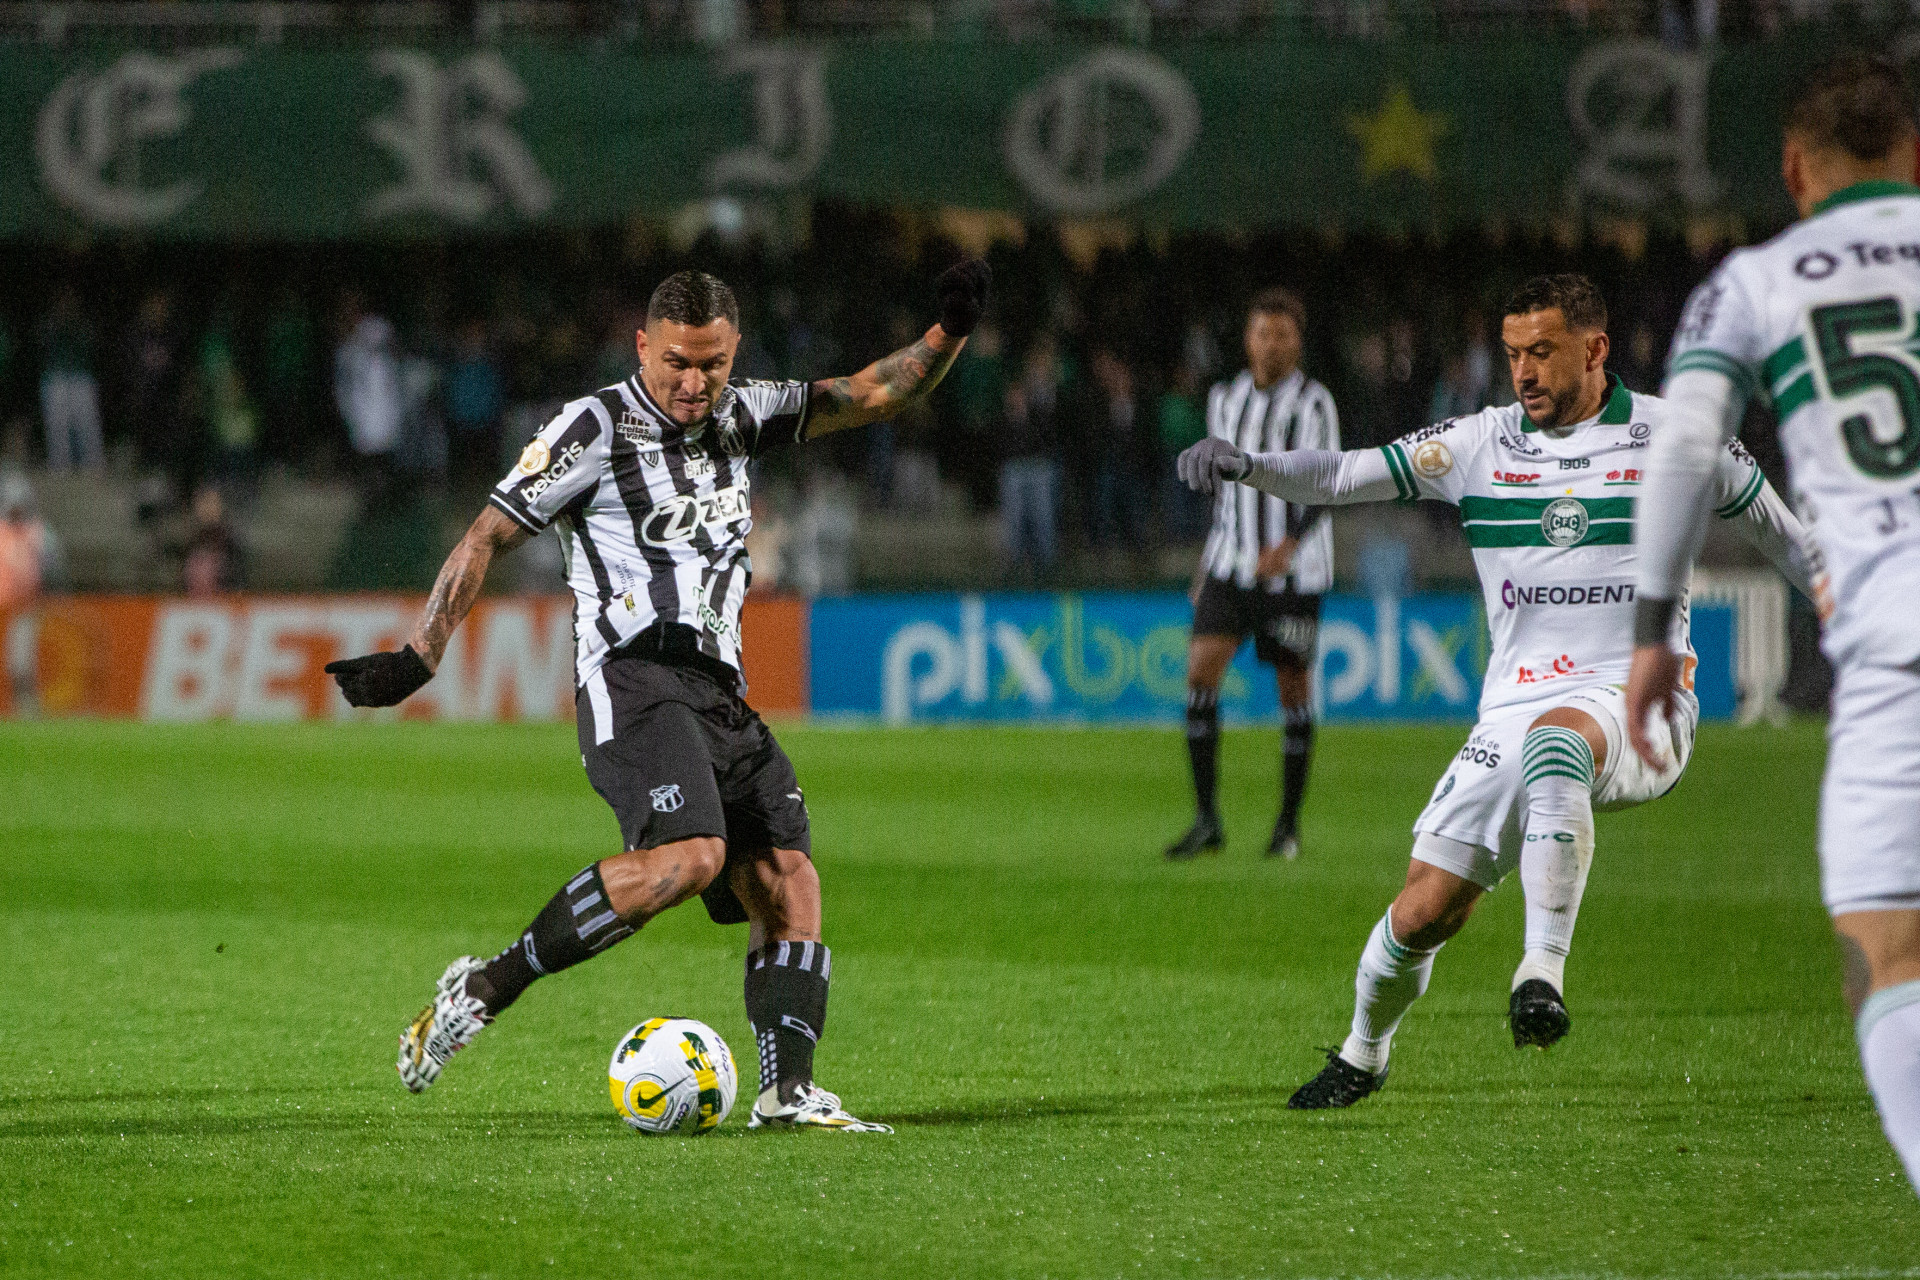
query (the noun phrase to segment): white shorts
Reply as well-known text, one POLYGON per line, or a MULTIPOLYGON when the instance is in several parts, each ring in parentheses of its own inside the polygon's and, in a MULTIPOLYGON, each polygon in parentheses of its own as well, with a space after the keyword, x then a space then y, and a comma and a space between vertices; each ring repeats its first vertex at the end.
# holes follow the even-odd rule
POLYGON ((1492 890, 1518 864, 1527 815, 1522 766, 1523 741, 1532 724, 1544 713, 1562 707, 1585 712, 1601 726, 1607 745, 1606 760, 1591 792, 1596 810, 1631 807, 1662 796, 1677 783, 1691 754, 1698 720, 1698 704, 1688 697, 1674 720, 1654 726, 1655 745, 1667 756, 1668 768, 1656 771, 1644 764, 1627 739, 1624 688, 1614 685, 1589 687, 1551 700, 1495 710, 1477 725, 1439 783, 1413 829, 1416 834, 1432 834, 1473 848, 1472 858, 1453 857, 1424 843, 1416 845, 1414 856, 1492 890))
POLYGON ((1893 667, 1848 664, 1838 671, 1829 726, 1829 749, 1821 802, 1820 846, 1823 898, 1832 915, 1868 910, 1920 908, 1920 665, 1893 667))

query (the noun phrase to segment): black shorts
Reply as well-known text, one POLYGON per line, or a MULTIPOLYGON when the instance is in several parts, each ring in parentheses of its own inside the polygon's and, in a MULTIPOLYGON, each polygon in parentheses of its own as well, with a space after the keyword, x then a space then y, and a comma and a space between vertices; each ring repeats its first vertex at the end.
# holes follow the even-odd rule
POLYGON ((1270 665, 1310 668, 1315 654, 1322 597, 1318 594, 1303 594, 1290 590, 1271 592, 1261 588, 1244 588, 1209 575, 1203 578, 1194 612, 1193 635, 1224 636, 1238 640, 1253 635, 1257 660, 1270 665))
MULTIPOLYGON (((576 693, 576 711, 581 751, 590 783, 616 813, 625 849, 649 849, 698 836, 720 837, 727 843, 727 867, 776 847, 811 854, 808 814, 793 766, 760 717, 714 675, 698 668, 623 656, 609 659, 602 671, 611 704, 613 737, 598 744, 595 712, 587 689, 576 693)), ((710 915, 717 923, 738 923, 748 918, 724 871, 701 894, 710 915)))

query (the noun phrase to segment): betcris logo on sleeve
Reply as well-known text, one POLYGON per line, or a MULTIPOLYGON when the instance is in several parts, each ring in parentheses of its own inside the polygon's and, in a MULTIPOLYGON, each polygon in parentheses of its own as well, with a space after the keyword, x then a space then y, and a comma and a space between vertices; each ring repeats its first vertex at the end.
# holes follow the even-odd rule
MULTIPOLYGON (((918 595, 850 597, 814 601, 811 617, 811 705, 815 714, 875 717, 890 723, 1015 720, 1177 722, 1183 715, 1192 608, 1181 593, 918 595)), ((1470 596, 1424 595, 1384 602, 1330 595, 1323 609, 1316 666, 1316 696, 1328 720, 1472 720, 1486 659, 1486 634, 1478 600, 1470 596)), ((1228 719, 1271 719, 1278 711, 1273 672, 1255 663, 1249 643, 1238 655, 1222 686, 1222 708, 1228 719)))

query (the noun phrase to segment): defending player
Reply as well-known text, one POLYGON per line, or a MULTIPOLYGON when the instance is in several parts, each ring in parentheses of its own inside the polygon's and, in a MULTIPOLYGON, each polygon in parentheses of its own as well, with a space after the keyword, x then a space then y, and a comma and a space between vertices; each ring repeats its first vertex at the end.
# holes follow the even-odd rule
POLYGON ((1824 898, 1846 955, 1845 994, 1854 1011, 1865 1073, 1887 1132, 1915 1185, 1920 1185, 1920 362, 1914 354, 1920 295, 1920 192, 1912 184, 1916 140, 1909 91, 1894 64, 1853 54, 1825 64, 1792 100, 1784 130, 1783 177, 1803 220, 1763 246, 1733 253, 1691 299, 1676 334, 1665 389, 1672 419, 1650 452, 1647 515, 1639 525, 1638 616, 1627 712, 1635 747, 1650 759, 1659 746, 1638 730, 1650 712, 1669 712, 1685 675, 1662 641, 1670 617, 1684 612, 1688 574, 1711 498, 1720 443, 1736 432, 1750 393, 1770 395, 1816 563, 1825 650, 1837 668, 1821 807, 1820 854, 1824 898))
MULTIPOLYGON (((1213 524, 1198 571, 1188 665, 1186 736, 1196 798, 1196 822, 1165 853, 1170 860, 1183 860, 1221 849, 1225 837, 1216 806, 1219 684, 1240 645, 1251 632, 1257 658, 1274 666, 1284 721, 1280 811, 1265 853, 1292 859, 1299 855, 1298 822, 1309 771, 1313 726, 1308 675, 1315 651, 1322 594, 1331 584, 1334 569, 1331 529, 1327 515, 1246 489, 1223 491, 1216 499, 1213 524)), ((1243 335, 1249 367, 1230 382, 1217 383, 1208 397, 1208 432, 1248 452, 1339 448, 1338 419, 1330 393, 1299 369, 1305 324, 1305 307, 1292 292, 1274 287, 1254 296, 1243 335)))
MULTIPOLYGON (((1293 502, 1325 504, 1425 497, 1457 504, 1481 580, 1493 645, 1477 724, 1420 815, 1406 884, 1372 932, 1360 957, 1352 1031, 1321 1072, 1292 1095, 1288 1106, 1305 1110, 1348 1106, 1382 1087, 1393 1031, 1428 981, 1437 949, 1464 925, 1480 897, 1518 865, 1526 907, 1525 953, 1513 977, 1508 1018, 1516 1047, 1552 1045, 1570 1029, 1563 972, 1594 848, 1593 811, 1641 804, 1671 790, 1689 759, 1697 718, 1686 610, 1675 613, 1670 636, 1689 673, 1668 717, 1651 727, 1662 763, 1644 762, 1627 744, 1624 690, 1633 637, 1633 509, 1648 439, 1664 428, 1665 402, 1632 393, 1608 373, 1605 302, 1584 276, 1535 278, 1509 299, 1501 331, 1518 403, 1438 424, 1378 450, 1247 455, 1224 441, 1202 440, 1179 458, 1182 479, 1206 492, 1222 481, 1240 481, 1293 502)), ((1730 444, 1712 458, 1711 483, 1717 509, 1800 586, 1798 525, 1745 452, 1730 444)))
POLYGON ((748 462, 767 449, 875 421, 927 395, 945 375, 984 309, 990 276, 984 261, 954 266, 939 278, 940 321, 917 342, 852 376, 816 382, 728 382, 740 336, 735 298, 722 282, 701 272, 679 272, 656 288, 637 339, 638 375, 567 404, 530 444, 448 560, 406 648, 328 664, 353 706, 393 706, 427 683, 478 592, 491 559, 559 520, 575 599, 578 740, 590 782, 616 812, 626 852, 596 861, 568 880, 513 943, 489 961, 461 956, 441 976, 433 1000, 401 1035, 398 1073, 417 1093, 533 982, 595 956, 697 893, 716 923, 750 922, 744 998, 759 1050, 761 1087, 749 1123, 890 1133, 853 1117, 812 1079, 813 1050, 824 1025, 832 958, 821 940, 821 891, 811 860, 808 813, 789 759, 742 697, 740 612, 750 578, 748 462))

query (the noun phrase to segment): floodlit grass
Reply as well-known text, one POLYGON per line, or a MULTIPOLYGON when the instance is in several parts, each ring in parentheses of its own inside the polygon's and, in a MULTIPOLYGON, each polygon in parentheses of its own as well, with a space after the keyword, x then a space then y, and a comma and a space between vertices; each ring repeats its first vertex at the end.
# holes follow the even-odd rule
POLYGON ((744 1108, 707 1139, 648 1139, 624 1129, 609 1106, 602 1072, 618 1033, 647 1014, 686 1014, 714 1023, 752 1071, 738 967, 746 930, 718 928, 691 902, 601 959, 537 985, 421 1098, 406 1095, 391 1067, 396 1036, 454 954, 497 950, 572 871, 617 847, 615 823, 583 778, 571 728, 375 725, 268 727, 0 726, 0 944, 0 1275, 466 1276, 1672 1276, 1920 1274, 1920 1210, 1879 1130, 1857 1066, 1813 859, 1819 729, 1706 731, 1685 785, 1660 805, 1600 819, 1598 853, 1569 976, 1573 1036, 1549 1054, 1512 1050, 1503 1015, 1522 925, 1517 884, 1497 892, 1439 960, 1433 988, 1403 1026, 1387 1090, 1345 1114, 1290 1114, 1284 1100, 1344 1032, 1359 947, 1404 874, 1409 827, 1462 730, 1324 731, 1299 863, 1261 860, 1278 773, 1275 734, 1236 731, 1224 746, 1229 851, 1177 868, 1158 855, 1188 816, 1177 732, 783 730, 814 814, 835 980, 819 1075, 859 1114, 894 1122, 895 1137, 748 1133, 744 1108))

